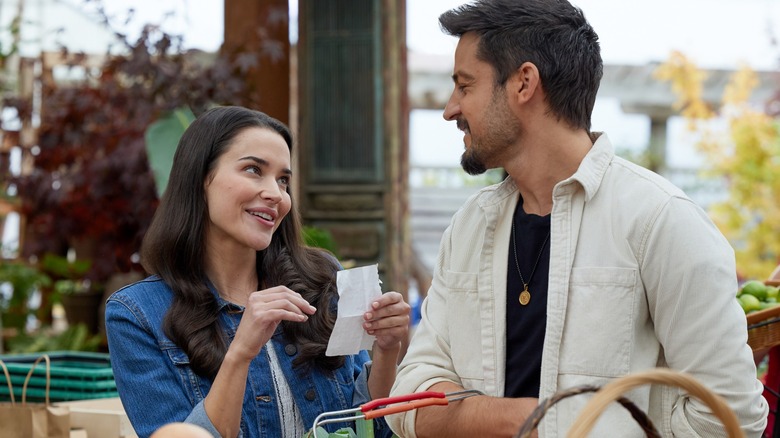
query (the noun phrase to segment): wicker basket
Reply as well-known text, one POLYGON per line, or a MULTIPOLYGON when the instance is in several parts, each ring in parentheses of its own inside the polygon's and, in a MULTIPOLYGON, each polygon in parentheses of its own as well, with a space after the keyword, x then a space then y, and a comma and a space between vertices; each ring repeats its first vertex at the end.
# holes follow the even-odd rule
POLYGON ((724 429, 730 438, 744 438, 744 434, 740 428, 737 418, 722 398, 709 390, 696 380, 688 375, 665 368, 659 368, 642 372, 630 374, 612 381, 600 389, 592 386, 583 386, 561 391, 542 401, 515 436, 515 438, 528 438, 538 425, 545 413, 556 403, 565 398, 587 392, 595 393, 574 421, 567 437, 572 438, 585 438, 592 430, 601 414, 611 402, 616 401, 626 408, 648 437, 653 438, 661 436, 647 415, 622 395, 632 389, 647 384, 659 384, 679 387, 708 405, 724 425, 724 429))
POLYGON ((603 387, 589 400, 573 423, 568 435, 571 438, 586 438, 601 414, 610 403, 621 397, 627 391, 646 384, 659 384, 681 388, 707 405, 723 424, 725 430, 730 438, 745 438, 734 413, 722 398, 708 389, 697 380, 686 374, 663 368, 658 368, 649 371, 631 374, 614 380, 603 387))
MULTIPOLYGON (((780 344, 780 306, 776 306, 765 310, 751 313, 746 316, 748 328, 748 343, 753 351, 760 351, 780 344)), ((780 286, 780 280, 766 280, 765 284, 773 286, 780 286)))
MULTIPOLYGON (((598 391, 600 387, 584 385, 557 392, 550 397, 542 401, 526 420, 521 428, 517 433, 514 438, 529 438, 537 427, 548 410, 558 402, 566 398, 585 393, 592 393, 598 391)), ((649 438, 661 438, 661 436, 648 416, 631 401, 624 397, 620 396, 615 400, 619 403, 627 410, 643 430, 649 438)))

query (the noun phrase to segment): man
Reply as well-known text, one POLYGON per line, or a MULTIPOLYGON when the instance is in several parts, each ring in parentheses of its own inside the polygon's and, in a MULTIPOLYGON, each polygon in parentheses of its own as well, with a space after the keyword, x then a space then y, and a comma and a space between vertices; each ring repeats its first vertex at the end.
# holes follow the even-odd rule
MULTIPOLYGON (((401 365, 392 396, 427 390, 447 392, 476 388, 487 394, 440 406, 424 408, 387 418, 394 431, 402 437, 512 436, 541 400, 561 390, 584 384, 600 386, 617 377, 659 366, 689 373, 727 401, 747 436, 758 437, 764 429, 768 410, 748 345, 744 314, 736 301, 737 282, 733 250, 702 210, 681 191, 660 176, 615 156, 607 135, 590 132, 590 118, 603 69, 598 38, 581 11, 564 0, 482 0, 445 12, 439 19, 444 31, 459 38, 454 65, 454 90, 443 115, 465 133, 462 167, 474 175, 491 168, 504 168, 509 178, 474 195, 455 215, 443 237, 431 287, 422 309, 422 320, 401 365)), ((723 426, 704 404, 671 387, 655 386, 632 391, 628 396, 650 416, 663 437, 724 436, 723 426)), ((564 437, 589 397, 582 395, 561 401, 544 418, 537 432, 544 437, 564 437)), ((645 436, 625 411, 615 406, 603 414, 592 436, 638 437, 645 436)))

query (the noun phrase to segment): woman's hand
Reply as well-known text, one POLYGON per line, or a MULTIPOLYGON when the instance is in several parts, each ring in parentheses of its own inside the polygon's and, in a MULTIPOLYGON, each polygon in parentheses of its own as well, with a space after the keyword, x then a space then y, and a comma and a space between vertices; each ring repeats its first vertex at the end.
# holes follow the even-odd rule
POLYGON ((272 336, 278 325, 281 321, 303 322, 307 320, 309 315, 313 315, 316 311, 299 293, 295 292, 284 286, 278 286, 254 292, 248 298, 247 303, 234 339, 229 349, 237 349, 236 353, 246 359, 250 360, 256 356, 272 336))
POLYGON ((250 363, 258 354, 271 337, 281 321, 303 322, 316 311, 301 295, 282 285, 254 292, 247 297, 246 304, 234 338, 229 346, 213 384, 204 401, 204 407, 209 418, 221 436, 236 436, 240 430, 241 408, 246 390, 248 371, 250 363))
POLYGON ((406 340, 408 336, 410 317, 410 307, 398 292, 388 292, 381 295, 371 306, 371 310, 365 313, 363 326, 367 333, 375 336, 372 359, 373 364, 368 379, 369 392, 372 398, 381 398, 389 396, 390 390, 395 379, 397 366, 401 349, 401 342, 406 340))
POLYGON ((385 350, 400 348, 400 342, 407 339, 409 329, 410 317, 410 307, 403 299, 402 295, 395 291, 382 294, 377 300, 372 303, 372 309, 365 313, 363 326, 367 333, 376 337, 375 346, 385 350))

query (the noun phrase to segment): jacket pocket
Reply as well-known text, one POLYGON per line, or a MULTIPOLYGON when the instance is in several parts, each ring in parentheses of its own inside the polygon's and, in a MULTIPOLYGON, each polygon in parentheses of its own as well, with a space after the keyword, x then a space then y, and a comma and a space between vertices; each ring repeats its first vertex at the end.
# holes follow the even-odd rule
POLYGON ((636 283, 637 271, 631 268, 603 267, 573 268, 569 287, 568 302, 563 332, 562 345, 560 360, 560 373, 565 374, 580 374, 609 377, 621 376, 629 372, 637 308, 638 290, 636 283))
POLYGON ((178 373, 182 385, 185 389, 193 406, 204 399, 210 388, 209 384, 195 374, 190 365, 190 360, 184 351, 177 347, 164 347, 163 348, 167 354, 172 363, 174 368, 178 373))
POLYGON ((478 275, 474 273, 457 272, 444 270, 442 278, 444 279, 446 292, 448 331, 452 362, 454 369, 464 382, 483 379, 481 346, 480 305, 478 297, 478 275))

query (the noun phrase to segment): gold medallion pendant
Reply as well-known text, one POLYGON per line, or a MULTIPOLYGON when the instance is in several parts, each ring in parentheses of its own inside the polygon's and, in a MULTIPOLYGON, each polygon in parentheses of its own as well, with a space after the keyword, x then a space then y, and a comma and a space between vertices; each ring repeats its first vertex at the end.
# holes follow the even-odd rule
POLYGON ((519 303, 524 306, 526 305, 530 302, 531 296, 530 292, 526 289, 526 290, 522 291, 519 296, 519 303))
POLYGON ((515 265, 521 282, 523 285, 523 290, 520 294, 518 300, 521 305, 524 306, 528 305, 531 299, 531 295, 529 289, 529 285, 532 279, 550 236, 550 231, 547 235, 537 256, 536 261, 530 274, 528 282, 526 282, 520 269, 517 253, 517 249, 515 227, 514 221, 513 220, 511 233, 510 237, 512 241, 515 265))

